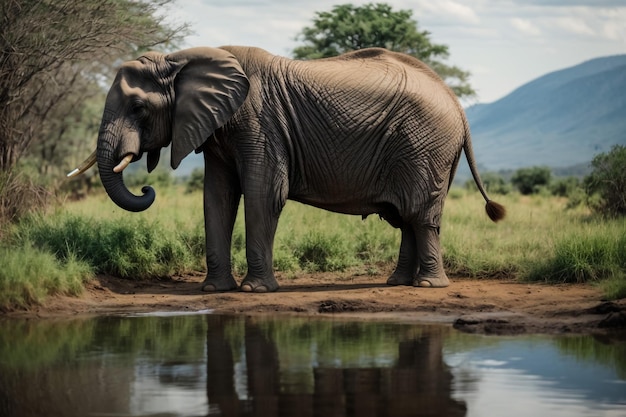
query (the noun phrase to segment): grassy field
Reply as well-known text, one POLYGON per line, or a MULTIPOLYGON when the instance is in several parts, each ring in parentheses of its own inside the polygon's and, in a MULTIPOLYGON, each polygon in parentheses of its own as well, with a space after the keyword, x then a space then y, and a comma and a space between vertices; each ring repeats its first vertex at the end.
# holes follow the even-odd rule
MULTIPOLYGON (((144 279, 204 270, 204 240, 202 198, 200 193, 185 194, 180 187, 160 189, 154 206, 142 213, 128 213, 118 208, 104 195, 94 195, 82 201, 64 204, 46 215, 31 216, 11 229, 0 248, 0 310, 41 302, 47 295, 57 293, 75 294, 80 292, 83 283, 99 273, 106 273, 130 279, 144 279)), ((491 223, 484 213, 484 202, 477 192, 453 188, 446 203, 441 233, 446 267, 449 274, 459 274, 476 278, 507 278, 551 282, 596 282, 603 287, 608 298, 626 297, 626 219, 605 220, 591 216, 585 208, 566 209, 567 200, 553 197, 509 195, 495 197, 508 208, 507 219, 497 224, 491 223)), ((384 266, 394 262, 399 248, 400 233, 376 216, 370 216, 364 222, 360 217, 335 214, 289 201, 280 219, 275 244, 275 269, 294 277, 301 271, 352 271, 358 274, 375 274, 384 266)), ((246 271, 244 221, 241 209, 233 237, 233 261, 235 273, 241 276, 246 271)))

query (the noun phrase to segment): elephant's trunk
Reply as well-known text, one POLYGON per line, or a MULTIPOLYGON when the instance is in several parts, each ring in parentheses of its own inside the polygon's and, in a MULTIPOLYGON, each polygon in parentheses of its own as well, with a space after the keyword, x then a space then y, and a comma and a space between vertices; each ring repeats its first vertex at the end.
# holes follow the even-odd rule
POLYGON ((114 159, 114 150, 109 141, 98 139, 97 160, 100 177, 104 187, 111 200, 121 208, 129 211, 136 212, 145 210, 151 206, 155 199, 155 192, 153 188, 149 186, 145 186, 141 189, 143 196, 137 196, 130 192, 123 182, 122 172, 115 172, 114 168, 120 163, 114 159))

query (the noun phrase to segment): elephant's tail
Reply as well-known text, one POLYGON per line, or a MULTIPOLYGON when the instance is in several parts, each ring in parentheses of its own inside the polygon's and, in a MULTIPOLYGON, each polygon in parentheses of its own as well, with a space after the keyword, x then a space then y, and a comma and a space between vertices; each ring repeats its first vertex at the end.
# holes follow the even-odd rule
POLYGON ((472 175, 478 189, 484 198, 486 202, 485 210, 490 219, 495 222, 503 219, 506 214, 506 210, 504 206, 496 202, 491 200, 487 194, 479 174, 473 150, 469 126, 467 120, 464 120, 465 130, 465 138, 463 148, 472 175))

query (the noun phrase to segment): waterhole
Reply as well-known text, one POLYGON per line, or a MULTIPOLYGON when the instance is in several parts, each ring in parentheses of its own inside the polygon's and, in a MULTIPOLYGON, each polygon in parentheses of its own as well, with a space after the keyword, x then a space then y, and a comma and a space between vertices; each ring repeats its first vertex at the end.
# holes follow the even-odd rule
POLYGON ((462 333, 449 326, 291 317, 224 316, 207 313, 192 315, 156 315, 133 317, 107 317, 67 320, 0 320, 0 416, 50 416, 462 416, 626 416, 626 343, 581 336, 485 336, 462 333))

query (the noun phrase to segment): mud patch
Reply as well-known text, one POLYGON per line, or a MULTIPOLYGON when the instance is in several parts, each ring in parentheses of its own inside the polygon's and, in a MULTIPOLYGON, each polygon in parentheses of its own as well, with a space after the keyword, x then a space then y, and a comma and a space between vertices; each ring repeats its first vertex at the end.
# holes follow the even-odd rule
POLYGON ((356 300, 325 300, 320 303, 318 309, 318 313, 333 313, 350 312, 363 311, 363 302, 356 300))

